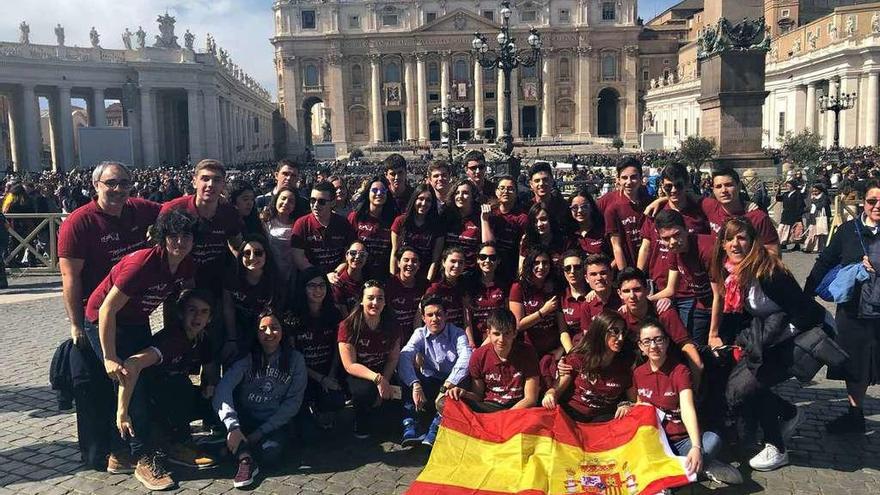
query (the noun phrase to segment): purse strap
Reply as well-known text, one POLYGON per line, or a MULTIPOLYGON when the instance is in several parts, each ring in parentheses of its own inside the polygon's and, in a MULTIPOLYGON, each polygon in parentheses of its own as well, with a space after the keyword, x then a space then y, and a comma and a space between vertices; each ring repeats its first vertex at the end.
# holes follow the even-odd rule
POLYGON ((864 255, 868 257, 868 251, 864 243, 860 226, 862 222, 861 219, 861 214, 855 220, 855 225, 860 244, 863 250, 864 255))

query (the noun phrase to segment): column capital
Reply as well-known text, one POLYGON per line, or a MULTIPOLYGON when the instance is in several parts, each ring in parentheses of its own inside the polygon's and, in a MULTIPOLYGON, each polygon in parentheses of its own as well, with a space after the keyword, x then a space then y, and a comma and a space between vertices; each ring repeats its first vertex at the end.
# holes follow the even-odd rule
POLYGON ((329 65, 334 66, 340 66, 344 60, 344 57, 342 53, 337 51, 332 51, 326 55, 325 59, 329 65))
POLYGON ((371 52, 367 54, 367 57, 372 65, 377 65, 381 62, 382 54, 378 52, 371 52))
POLYGON ((428 53, 424 51, 418 51, 414 53, 415 59, 416 57, 417 62, 424 62, 427 58, 428 53))
POLYGON ((587 45, 584 46, 578 46, 576 49, 577 54, 582 57, 587 57, 591 56, 594 47, 587 45))
POLYGON ((441 50, 437 52, 440 56, 442 61, 448 61, 451 56, 451 50, 441 50))

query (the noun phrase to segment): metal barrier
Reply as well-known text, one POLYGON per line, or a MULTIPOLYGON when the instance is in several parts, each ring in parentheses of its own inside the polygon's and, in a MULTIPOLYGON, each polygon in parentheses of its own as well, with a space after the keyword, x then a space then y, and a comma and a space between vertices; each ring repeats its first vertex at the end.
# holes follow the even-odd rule
POLYGON ((17 240, 19 244, 4 254, 5 265, 9 267, 12 260, 23 258, 26 250, 37 262, 39 266, 22 267, 25 271, 35 273, 59 273, 57 246, 58 230, 63 220, 69 214, 59 213, 10 213, 5 215, 11 224, 9 229, 10 246, 17 240), (25 233, 21 228, 22 220, 31 220, 37 223, 25 233))

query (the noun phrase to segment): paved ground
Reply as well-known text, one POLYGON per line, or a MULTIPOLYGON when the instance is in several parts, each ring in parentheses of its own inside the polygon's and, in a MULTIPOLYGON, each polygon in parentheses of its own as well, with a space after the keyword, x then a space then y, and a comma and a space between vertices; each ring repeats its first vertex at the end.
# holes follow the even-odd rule
MULTIPOLYGON (((0 348, 3 354, 0 369, 0 493, 91 493, 111 495, 144 491, 139 483, 128 475, 112 475, 83 469, 76 444, 74 414, 56 412, 54 395, 47 386, 48 364, 55 346, 66 337, 67 327, 58 291, 58 279, 51 277, 11 277, 12 289, 0 293, 0 348)), ((880 439, 876 430, 862 437, 838 438, 827 437, 821 426, 825 420, 842 412, 846 408, 842 384, 818 377, 815 382, 802 386, 791 382, 780 388, 782 394, 801 405, 807 414, 807 421, 790 445, 792 465, 771 473, 751 473, 745 466, 742 471, 750 481, 740 487, 692 486, 677 492, 688 494, 717 489, 719 494, 880 494, 880 439)), ((403 492, 428 459, 424 450, 402 450, 394 442, 397 436, 396 425, 389 425, 388 436, 369 442, 354 441, 349 434, 350 414, 340 419, 337 429, 304 452, 313 469, 300 470, 291 466, 270 473, 254 491, 287 494, 370 494, 385 495, 403 492)), ((178 471, 179 492, 216 494, 232 491, 230 465, 206 472, 178 471)), ((870 429, 877 429, 880 418, 880 389, 873 387, 867 405, 870 429)), ((785 259, 802 281, 813 260, 810 255, 786 255, 785 259)), ((737 453, 727 453, 730 460, 737 460, 737 453)))

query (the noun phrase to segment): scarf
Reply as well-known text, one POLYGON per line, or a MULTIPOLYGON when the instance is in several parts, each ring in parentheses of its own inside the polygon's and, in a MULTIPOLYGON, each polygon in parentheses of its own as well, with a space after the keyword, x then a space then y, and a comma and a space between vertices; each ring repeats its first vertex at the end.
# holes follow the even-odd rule
POLYGON ((728 313, 742 313, 744 310, 744 300, 738 276, 736 273, 736 267, 729 261, 725 261, 725 268, 729 273, 724 282, 725 292, 724 299, 723 312, 728 313))

